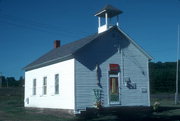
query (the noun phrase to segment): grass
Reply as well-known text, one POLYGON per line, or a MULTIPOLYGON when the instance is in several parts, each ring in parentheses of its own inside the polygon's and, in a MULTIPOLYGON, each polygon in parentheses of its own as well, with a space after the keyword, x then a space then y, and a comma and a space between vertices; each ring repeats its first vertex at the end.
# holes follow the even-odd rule
POLYGON ((170 93, 159 93, 157 94, 151 94, 151 105, 155 104, 153 103, 157 101, 161 103, 159 104, 164 107, 180 107, 180 103, 179 101, 177 105, 175 105, 174 97, 175 99, 174 94, 170 93))
POLYGON ((169 117, 175 116, 179 116, 180 114, 180 109, 172 109, 170 110, 156 113, 154 113, 154 115, 165 116, 171 116, 169 117))
POLYGON ((76 117, 73 116, 64 112, 62 112, 58 110, 38 109, 28 108, 24 108, 23 103, 23 95, 22 90, 19 90, 15 91, 17 89, 8 89, 8 91, 5 90, 7 89, 0 89, 0 121, 128 121, 133 120, 144 121, 142 120, 151 121, 157 120, 160 121, 180 121, 180 105, 175 105, 174 102, 174 96, 170 94, 160 94, 152 95, 151 101, 151 105, 152 104, 157 101, 160 102, 160 106, 157 112, 153 112, 152 107, 127 107, 103 109, 102 110, 90 109, 87 111, 76 117), (16 92, 21 91, 21 93, 16 92), (13 90, 13 91, 9 91, 9 90, 13 90))
POLYGON ((53 112, 46 110, 33 109, 29 108, 28 109, 24 108, 23 103, 23 94, 14 94, 13 92, 6 94, 6 92, 7 91, 3 90, 4 92, 2 95, 2 90, 0 90, 1 91, 0 100, 0 121, 70 121, 75 120, 75 118, 74 116, 63 113, 64 112, 60 113, 63 115, 57 115, 58 111, 53 111, 53 112))
POLYGON ((180 103, 179 101, 177 105, 175 105, 174 96, 174 94, 168 93, 160 93, 158 94, 152 95, 151 98, 151 105, 153 105, 156 101, 160 103, 160 106, 157 112, 153 112, 152 114, 153 116, 162 118, 162 117, 168 120, 176 121, 180 121, 180 103))
POLYGON ((58 121, 62 120, 65 121, 69 121, 73 119, 73 117, 59 117, 55 115, 51 114, 47 113, 49 112, 44 112, 39 110, 33 109, 25 109, 23 106, 22 100, 15 96, 3 97, 1 95, 0 100, 1 100, 0 105, 0 120, 21 121, 58 121))

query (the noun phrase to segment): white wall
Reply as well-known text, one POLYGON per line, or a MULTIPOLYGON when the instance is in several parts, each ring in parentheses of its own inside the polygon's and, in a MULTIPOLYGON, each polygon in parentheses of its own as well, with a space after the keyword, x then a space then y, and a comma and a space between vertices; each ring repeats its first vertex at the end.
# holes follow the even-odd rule
POLYGON ((54 64, 36 69, 25 72, 25 94, 24 103, 25 107, 30 107, 49 108, 68 109, 74 109, 75 106, 74 105, 75 100, 74 95, 74 59, 72 59, 54 64), (43 77, 47 76, 47 95, 43 95, 42 91, 43 81, 43 77), (59 94, 55 94, 55 74, 59 74, 59 94), (32 91, 33 79, 36 79, 37 83, 36 81, 36 95, 32 95, 32 91), (27 104, 27 98, 29 98, 29 104, 27 104))

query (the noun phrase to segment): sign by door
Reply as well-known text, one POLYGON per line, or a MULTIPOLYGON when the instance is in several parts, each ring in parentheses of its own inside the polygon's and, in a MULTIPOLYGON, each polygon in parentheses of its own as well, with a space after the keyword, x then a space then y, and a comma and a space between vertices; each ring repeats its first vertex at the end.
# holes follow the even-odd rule
POLYGON ((112 74, 118 74, 120 70, 120 68, 118 64, 109 64, 109 73, 112 74))

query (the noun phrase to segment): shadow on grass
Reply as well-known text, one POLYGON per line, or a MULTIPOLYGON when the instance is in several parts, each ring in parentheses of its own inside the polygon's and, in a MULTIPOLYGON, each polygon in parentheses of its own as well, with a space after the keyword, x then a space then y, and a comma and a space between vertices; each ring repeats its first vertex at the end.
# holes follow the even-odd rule
POLYGON ((21 89, 18 90, 9 88, 11 89, 0 89, 0 91, 2 95, 0 95, 0 121, 180 121, 180 105, 174 105, 172 99, 173 98, 169 99, 169 97, 162 97, 161 94, 155 95, 157 96, 152 99, 152 104, 156 101, 160 101, 161 104, 157 112, 154 112, 152 107, 119 107, 103 108, 99 110, 92 108, 88 108, 86 112, 82 112, 82 114, 76 117, 72 115, 66 113, 61 110, 45 109, 39 109, 27 108, 29 109, 24 108, 23 103, 24 103, 23 94, 20 93, 21 89), (5 93, 6 91, 10 93, 5 93), (161 97, 160 99, 157 97, 161 97))
MULTIPOLYGON (((160 106, 158 110, 158 112, 162 112, 172 110, 180 109, 180 107, 171 107, 167 106, 169 107, 164 106, 160 106)), ((180 115, 180 114, 179 113, 179 115, 180 115)))
POLYGON ((152 107, 114 107, 112 108, 104 108, 99 110, 92 108, 87 109, 87 111, 86 112, 82 112, 82 114, 78 116, 79 118, 79 120, 96 121, 131 121, 135 120, 138 121, 173 121, 177 120, 176 121, 180 120, 180 116, 174 115, 176 116, 161 115, 157 115, 161 112, 172 110, 180 109, 180 108, 172 107, 160 107, 159 112, 154 112, 152 109, 152 107))

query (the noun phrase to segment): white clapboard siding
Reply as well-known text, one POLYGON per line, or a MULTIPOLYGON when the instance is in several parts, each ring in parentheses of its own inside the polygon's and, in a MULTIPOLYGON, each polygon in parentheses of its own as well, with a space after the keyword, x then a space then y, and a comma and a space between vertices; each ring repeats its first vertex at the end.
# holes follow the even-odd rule
POLYGON ((49 108, 69 109, 73 109, 73 111, 75 107, 74 88, 74 59, 70 59, 70 60, 65 61, 54 64, 36 69, 30 71, 26 71, 25 74, 25 102, 25 107, 30 107, 49 108), (42 93, 43 77, 47 76, 47 95, 43 95, 42 93), (55 74, 59 74, 59 94, 55 94, 55 74), (37 81, 37 90, 36 95, 32 95, 32 85, 33 79, 36 79, 37 81), (29 105, 26 101, 28 98, 29 100, 29 105))

